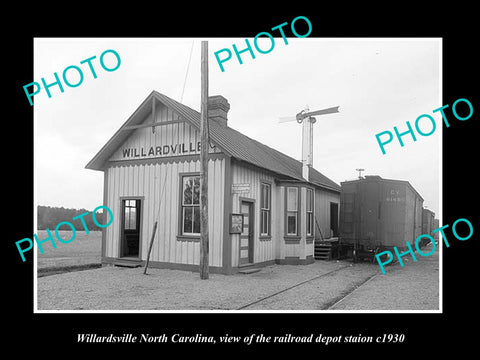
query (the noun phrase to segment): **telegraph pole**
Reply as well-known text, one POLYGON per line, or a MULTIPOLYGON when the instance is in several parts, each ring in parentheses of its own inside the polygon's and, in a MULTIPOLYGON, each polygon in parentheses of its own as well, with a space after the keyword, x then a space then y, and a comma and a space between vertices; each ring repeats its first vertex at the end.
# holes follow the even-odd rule
POLYGON ((200 235, 200 279, 209 279, 209 242, 208 219, 208 155, 209 139, 208 116, 208 41, 201 41, 201 121, 200 125, 201 139, 200 162, 200 235))

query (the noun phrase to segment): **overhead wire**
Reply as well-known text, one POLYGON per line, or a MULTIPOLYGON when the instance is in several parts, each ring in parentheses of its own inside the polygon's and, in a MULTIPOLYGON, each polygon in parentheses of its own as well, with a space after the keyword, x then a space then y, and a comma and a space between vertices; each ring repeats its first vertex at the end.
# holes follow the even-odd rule
POLYGON ((193 49, 194 44, 194 40, 192 40, 191 48, 190 49, 190 53, 187 65, 187 67, 184 80, 182 91, 180 99, 180 102, 182 102, 185 88, 186 82, 188 75, 190 65, 193 49))
MULTIPOLYGON (((167 175, 168 175, 167 167, 165 167, 165 176, 164 174, 163 184, 158 203, 158 207, 156 208, 157 214, 152 217, 156 220, 156 224, 159 220, 161 207, 163 196, 165 191, 167 175)), ((194 42, 192 39, 189 57, 186 70, 182 91, 180 99, 180 103, 183 99, 183 97, 189 70, 193 50, 194 42)), ((173 126, 172 139, 175 138, 178 126, 173 126)), ((147 262, 148 262, 150 255, 150 249, 147 258, 147 262)), ((154 237, 152 239, 152 243, 149 248, 151 248, 153 244, 154 237)), ((153 114, 154 118, 157 114, 153 114)), ((151 100, 155 102, 155 99, 151 100)), ((156 230, 156 227, 153 228, 156 230)), ((152 236, 155 236, 153 233, 152 236)), ((146 267, 145 272, 146 274, 146 267)))

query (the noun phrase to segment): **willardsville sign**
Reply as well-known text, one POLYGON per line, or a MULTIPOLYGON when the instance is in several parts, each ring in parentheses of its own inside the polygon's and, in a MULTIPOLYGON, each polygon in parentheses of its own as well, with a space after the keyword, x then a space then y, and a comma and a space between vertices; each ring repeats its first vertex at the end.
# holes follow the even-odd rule
MULTIPOLYGON (((195 143, 192 142, 188 143, 180 143, 169 145, 163 145, 147 147, 132 147, 122 148, 122 154, 124 159, 132 158, 147 157, 170 156, 175 156, 189 154, 198 154, 200 151, 201 143, 200 141, 195 143)), ((215 146, 210 144, 211 148, 215 148, 215 146)))

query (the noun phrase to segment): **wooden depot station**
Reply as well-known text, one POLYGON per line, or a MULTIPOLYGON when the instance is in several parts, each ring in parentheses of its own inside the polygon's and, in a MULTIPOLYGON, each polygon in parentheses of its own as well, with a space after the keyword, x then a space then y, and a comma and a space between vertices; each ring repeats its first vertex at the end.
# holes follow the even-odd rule
MULTIPOLYGON (((338 236, 340 186, 310 166, 305 170, 305 164, 248 137, 228 126, 227 114, 231 106, 223 96, 210 96, 208 100, 210 143, 208 166, 209 240, 209 268, 211 272, 232 274, 242 270, 274 264, 308 264, 314 262, 314 239, 327 240, 338 236)), ((104 204, 112 210, 114 217, 112 225, 102 231, 102 264, 145 264, 154 222, 158 221, 149 262, 151 267, 197 271, 199 266, 200 212, 199 200, 200 138, 200 113, 154 90, 85 167, 104 172, 104 204)))

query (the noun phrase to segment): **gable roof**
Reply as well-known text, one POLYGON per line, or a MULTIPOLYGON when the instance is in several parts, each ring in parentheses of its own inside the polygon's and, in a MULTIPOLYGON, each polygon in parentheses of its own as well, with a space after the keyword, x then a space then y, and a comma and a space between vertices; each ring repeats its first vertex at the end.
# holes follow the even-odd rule
MULTIPOLYGON (((227 126, 220 125, 215 121, 209 121, 210 140, 221 148, 227 155, 281 175, 286 178, 304 182, 302 175, 302 163, 239 132, 227 126)), ((125 130, 126 126, 139 125, 152 110, 148 105, 154 98, 159 101, 177 113, 181 119, 186 121, 199 130, 201 113, 160 93, 153 91, 122 126, 102 148, 86 166, 87 169, 102 170, 105 163, 119 146, 132 134, 135 129, 125 130)), ((335 191, 340 191, 340 186, 313 168, 311 167, 309 183, 335 191)))

